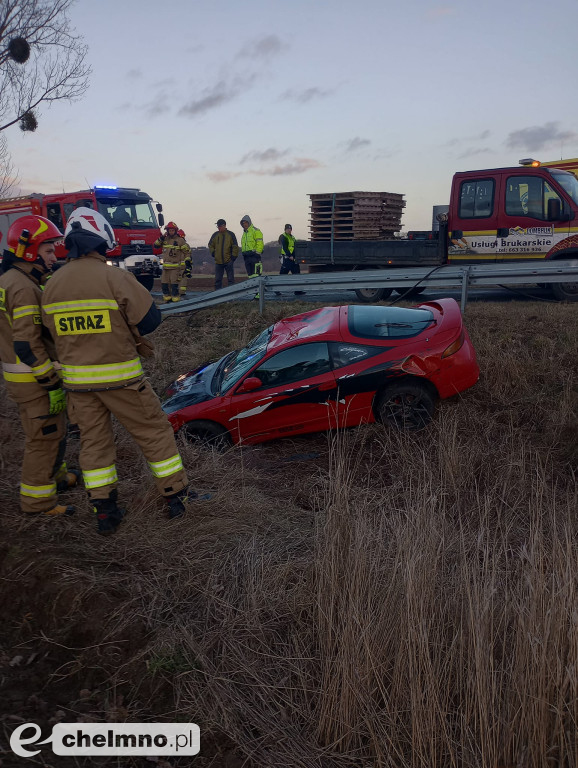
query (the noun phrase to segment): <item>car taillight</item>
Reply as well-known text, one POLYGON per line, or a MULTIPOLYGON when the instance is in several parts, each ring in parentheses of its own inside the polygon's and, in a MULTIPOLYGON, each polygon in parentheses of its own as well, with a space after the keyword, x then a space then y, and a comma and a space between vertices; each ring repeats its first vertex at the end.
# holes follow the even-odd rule
POLYGON ((465 339, 463 328, 461 332, 457 339, 445 349, 442 355, 442 359, 450 356, 456 353, 463 346, 465 339))

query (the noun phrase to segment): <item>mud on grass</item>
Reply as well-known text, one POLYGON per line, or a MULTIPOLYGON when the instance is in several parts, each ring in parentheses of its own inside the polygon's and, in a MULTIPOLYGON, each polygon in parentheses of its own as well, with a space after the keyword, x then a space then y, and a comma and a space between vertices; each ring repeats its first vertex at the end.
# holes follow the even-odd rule
MULTIPOLYGON (((576 765, 578 630, 576 590, 578 526, 576 512, 578 331, 575 307, 555 305, 489 305, 471 305, 465 318, 483 370, 479 385, 458 399, 441 404, 433 424, 419 435, 399 436, 374 425, 333 435, 316 435, 215 454, 182 445, 183 458, 196 488, 216 492, 209 502, 189 504, 187 518, 169 523, 152 487, 145 462, 120 426, 116 431, 121 494, 130 511, 117 536, 98 538, 82 490, 68 494, 80 509, 74 519, 49 521, 21 520, 17 510, 17 487, 22 441, 14 407, 3 398, 1 498, 0 666, 3 767, 12 765, 6 736, 18 723, 33 721, 48 729, 56 720, 185 720, 201 724, 202 755, 179 765, 220 766, 412 766, 420 764, 571 766, 576 765)), ((275 304, 262 318, 255 308, 239 305, 167 320, 153 336, 160 354, 145 365, 157 392, 184 370, 240 346, 277 318, 309 306, 275 304)), ((109 765, 151 765, 137 759, 109 765)), ((71 441, 69 458, 72 464, 79 445, 71 441)))

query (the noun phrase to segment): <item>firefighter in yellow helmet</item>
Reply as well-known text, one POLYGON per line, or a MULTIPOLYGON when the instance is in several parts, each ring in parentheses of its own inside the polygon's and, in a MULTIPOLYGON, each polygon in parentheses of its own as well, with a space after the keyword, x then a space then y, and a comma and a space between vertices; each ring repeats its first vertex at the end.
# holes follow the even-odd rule
POLYGON ((57 493, 66 490, 76 484, 79 473, 67 470, 64 460, 66 437, 65 395, 53 362, 54 350, 50 337, 41 323, 41 306, 42 287, 56 260, 55 242, 64 236, 49 219, 34 215, 19 217, 10 227, 7 236, 7 248, 4 252, 0 282, 0 355, 7 392, 10 398, 17 403, 25 438, 20 495, 20 505, 23 512, 55 516, 72 514, 75 508, 58 503, 57 493))
POLYGON ((188 281, 192 276, 192 262, 190 246, 186 242, 186 234, 181 228, 176 232, 184 241, 189 251, 183 250, 183 259, 181 263, 182 272, 181 273, 181 277, 179 285, 179 292, 182 298, 185 296, 187 291, 188 281))
POLYGON ((85 485, 97 516, 98 531, 103 534, 112 533, 122 521, 125 510, 118 506, 114 439, 111 421, 112 413, 140 446, 155 479, 158 490, 167 500, 170 519, 184 514, 188 482, 172 429, 149 382, 145 379, 139 356, 147 356, 151 346, 143 337, 159 325, 161 316, 148 291, 128 271, 108 268, 105 253, 114 247, 114 237, 111 227, 100 213, 87 208, 79 208, 70 215, 65 232, 65 245, 68 251, 68 262, 51 279, 43 295, 42 306, 43 317, 54 337, 71 419, 78 424, 81 437, 80 461, 85 485))
POLYGON ((178 235, 178 228, 176 222, 170 221, 165 228, 165 233, 155 241, 154 246, 162 248, 163 268, 161 279, 161 286, 163 293, 163 299, 165 303, 171 302, 178 302, 180 298, 179 287, 186 257, 190 255, 190 248, 184 239, 178 235))

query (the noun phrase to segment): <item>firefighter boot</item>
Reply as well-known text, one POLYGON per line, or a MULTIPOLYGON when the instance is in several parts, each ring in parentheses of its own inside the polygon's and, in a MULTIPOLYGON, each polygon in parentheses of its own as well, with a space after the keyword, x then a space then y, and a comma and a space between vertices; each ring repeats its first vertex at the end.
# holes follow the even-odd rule
POLYGON ((167 303, 171 302, 171 296, 170 292, 169 285, 168 283, 162 283, 161 286, 162 291, 163 295, 163 300, 166 304, 167 303))
POLYGON ((62 476, 57 476, 57 492, 60 493, 64 492, 78 485, 79 482, 82 476, 82 472, 79 470, 66 468, 66 469, 62 476))
POLYGON ((170 496, 165 497, 168 505, 168 515, 169 519, 173 519, 183 517, 185 510, 185 505, 186 501, 197 497, 196 491, 192 491, 187 488, 185 488, 177 493, 170 496))
POLYGON ((178 302, 181 300, 181 296, 179 292, 179 288, 178 284, 174 284, 171 286, 172 290, 172 294, 171 301, 174 302, 178 302))
POLYGON ((113 490, 109 495, 109 499, 99 499, 93 500, 93 508, 97 518, 97 529, 99 534, 106 535, 113 533, 118 527, 122 521, 126 513, 124 509, 117 506, 117 491, 113 490))
POLYGON ((76 511, 74 505, 67 505, 57 504, 50 509, 42 511, 40 514, 43 518, 44 517, 72 516, 76 511))

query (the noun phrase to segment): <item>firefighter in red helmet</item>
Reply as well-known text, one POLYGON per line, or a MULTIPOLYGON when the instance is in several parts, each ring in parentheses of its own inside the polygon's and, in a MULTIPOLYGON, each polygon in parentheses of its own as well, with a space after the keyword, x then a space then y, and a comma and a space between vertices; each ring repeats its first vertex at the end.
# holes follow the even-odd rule
POLYGON ((184 267, 183 266, 186 257, 190 255, 190 248, 184 239, 178 235, 178 225, 171 220, 165 227, 165 233, 155 241, 154 246, 162 248, 163 268, 161 279, 161 284, 164 302, 176 302, 180 301, 179 285, 184 267))
POLYGON ((64 236, 50 220, 34 215, 19 217, 11 226, 7 236, 7 247, 2 258, 2 274, 0 278, 0 356, 8 396, 17 403, 25 439, 20 495, 20 505, 23 512, 52 516, 73 514, 75 508, 58 503, 57 493, 66 490, 76 484, 79 473, 67 470, 64 458, 66 443, 66 402, 59 375, 55 369, 52 340, 41 322, 41 306, 42 287, 56 260, 55 242, 64 236))

